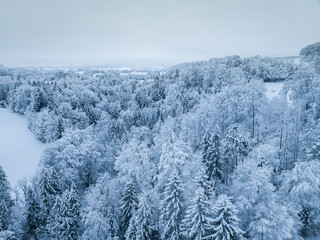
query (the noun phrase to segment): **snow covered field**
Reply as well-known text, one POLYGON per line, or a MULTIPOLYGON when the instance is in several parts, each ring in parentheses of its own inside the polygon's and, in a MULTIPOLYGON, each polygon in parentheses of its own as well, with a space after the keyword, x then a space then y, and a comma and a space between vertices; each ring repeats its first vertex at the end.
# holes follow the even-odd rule
POLYGON ((283 82, 269 82, 265 83, 267 88, 267 92, 266 94, 269 99, 271 99, 275 97, 279 96, 281 89, 283 85, 283 82))
POLYGON ((12 186, 16 185, 19 179, 32 175, 37 167, 40 157, 45 145, 36 139, 27 127, 27 120, 17 114, 13 113, 6 109, 0 107, 0 164, 3 168, 7 175, 10 182, 12 186))

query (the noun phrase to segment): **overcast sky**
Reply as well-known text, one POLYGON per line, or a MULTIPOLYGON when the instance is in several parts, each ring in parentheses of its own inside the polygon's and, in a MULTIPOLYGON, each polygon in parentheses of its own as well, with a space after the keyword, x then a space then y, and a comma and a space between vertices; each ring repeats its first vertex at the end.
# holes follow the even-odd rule
POLYGON ((298 55, 300 49, 308 44, 320 41, 320 0, 314 0, 153 0, 0 0, 0 63, 9 66, 50 66, 77 65, 147 63, 160 63, 169 64, 188 61, 200 60, 237 54, 243 57, 255 55, 270 56, 289 56, 298 55))

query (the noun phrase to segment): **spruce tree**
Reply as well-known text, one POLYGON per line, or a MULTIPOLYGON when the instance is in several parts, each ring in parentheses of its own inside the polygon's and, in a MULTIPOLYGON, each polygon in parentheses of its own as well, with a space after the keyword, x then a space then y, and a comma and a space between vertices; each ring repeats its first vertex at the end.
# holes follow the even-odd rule
POLYGON ((184 234, 187 239, 194 240, 201 240, 206 238, 210 233, 211 228, 212 214, 212 208, 211 204, 208 200, 207 196, 204 189, 200 185, 196 190, 195 195, 189 207, 186 211, 186 215, 183 221, 184 227, 184 234))
POLYGON ((73 240, 74 239, 78 239, 78 235, 80 218, 80 203, 78 191, 76 186, 73 181, 72 183, 69 191, 68 202, 68 207, 70 216, 74 219, 73 220, 70 226, 70 234, 73 240))
POLYGON ((312 142, 311 146, 307 151, 307 156, 308 156, 310 160, 316 160, 320 161, 320 135, 314 140, 316 141, 312 142))
POLYGON ((180 175, 177 170, 173 170, 173 171, 169 178, 164 190, 163 198, 161 202, 161 208, 162 210, 161 217, 164 227, 162 235, 162 239, 178 240, 183 239, 182 232, 182 221, 184 213, 183 196, 182 197, 183 191, 181 185, 180 175))
POLYGON ((58 195, 59 193, 60 195, 62 191, 62 187, 60 181, 60 176, 56 168, 54 167, 52 167, 50 168, 51 172, 51 185, 54 190, 53 194, 58 195))
POLYGON ((61 193, 61 188, 59 182, 59 177, 54 167, 44 167, 41 172, 40 175, 38 183, 40 199, 41 201, 41 205, 42 215, 43 221, 41 222, 42 226, 40 228, 43 236, 44 235, 51 234, 47 231, 49 231, 47 224, 51 221, 52 215, 51 217, 51 212, 56 199, 56 196, 61 193))
POLYGON ((64 130, 63 121, 61 117, 59 117, 57 125, 57 129, 56 140, 60 139, 61 138, 62 138, 64 130))
POLYGON ((47 104, 41 91, 38 87, 35 93, 34 92, 33 101, 33 110, 36 112, 40 112, 42 108, 46 107, 47 105, 47 104))
POLYGON ((217 134, 213 134, 211 138, 210 139, 208 151, 208 156, 206 164, 207 169, 207 173, 210 180, 219 179, 217 180, 222 180, 221 161, 221 154, 220 150, 221 146, 220 141, 220 136, 217 134))
POLYGON ((151 222, 151 210, 149 206, 147 195, 143 194, 142 193, 139 197, 139 202, 137 211, 135 219, 136 223, 137 233, 137 240, 147 240, 151 238, 151 229, 152 231, 151 222))
POLYGON ((109 240, 115 240, 119 239, 119 226, 117 221, 116 218, 114 211, 111 206, 111 204, 109 201, 106 217, 106 225, 107 229, 106 229, 107 234, 106 239, 109 240))
POLYGON ((0 199, 0 232, 2 231, 6 231, 8 228, 10 220, 10 213, 9 206, 7 206, 7 203, 3 200, 5 199, 0 199))
POLYGON ((231 175, 234 171, 235 169, 238 165, 240 161, 243 163, 245 155, 246 157, 248 153, 248 143, 246 139, 241 136, 238 132, 238 128, 239 128, 237 124, 236 124, 232 126, 231 127, 225 139, 223 149, 224 149, 223 158, 223 164, 222 168, 224 171, 224 181, 226 185, 228 185, 228 181, 231 179, 231 175))
POLYGON ((29 239, 38 239, 38 234, 40 226, 43 222, 43 218, 41 215, 41 211, 40 204, 35 195, 33 190, 29 187, 26 191, 25 208, 25 212, 24 214, 26 219, 25 226, 25 232, 27 236, 25 236, 29 239))
POLYGON ((10 216, 11 208, 13 204, 13 201, 11 200, 10 193, 10 185, 7 179, 7 177, 1 166, 0 167, 0 231, 4 231, 7 230, 10 222, 10 216))
POLYGON ((198 188, 202 188, 208 200, 213 200, 211 199, 215 198, 218 193, 218 191, 216 187, 215 186, 215 181, 210 179, 209 178, 205 170, 201 169, 198 176, 197 176, 195 181, 198 188))
POLYGON ((54 238, 59 239, 67 239, 69 240, 74 239, 71 233, 71 228, 74 224, 74 219, 70 212, 69 195, 69 190, 65 190, 61 196, 57 196, 56 199, 55 203, 53 207, 51 215, 50 228, 50 233, 54 238))
POLYGON ((127 184, 125 188, 124 194, 121 200, 120 205, 121 215, 122 229, 122 233, 125 234, 125 232, 126 232, 133 214, 133 211, 135 211, 138 205, 138 200, 135 183, 136 182, 132 181, 128 183, 127 184))
POLYGON ((205 165, 205 167, 208 159, 208 151, 210 144, 210 140, 211 136, 209 132, 207 131, 204 135, 202 139, 201 145, 202 147, 202 158, 203 162, 205 165))
POLYGON ((48 212, 48 214, 53 204, 54 199, 53 195, 55 194, 55 190, 53 186, 52 185, 52 181, 50 172, 44 167, 41 172, 40 175, 39 184, 38 182, 39 187, 39 191, 40 197, 44 205, 44 206, 48 212))
POLYGON ((214 179, 222 180, 221 161, 221 155, 220 150, 221 146, 220 142, 220 138, 218 134, 213 134, 212 136, 207 132, 204 136, 202 142, 202 160, 204 164, 206 170, 206 174, 207 174, 210 180, 216 180, 214 179))
POLYGON ((133 210, 132 215, 132 217, 130 219, 129 224, 124 237, 125 237, 126 240, 137 240, 137 233, 136 216, 136 210, 133 210))
POLYGON ((214 233, 207 237, 207 239, 222 240, 235 240, 242 239, 243 232, 238 226, 238 222, 240 221, 237 216, 237 209, 232 203, 229 197, 223 194, 219 196, 219 197, 213 209, 215 213, 215 217, 212 222, 213 226, 212 231, 214 233))

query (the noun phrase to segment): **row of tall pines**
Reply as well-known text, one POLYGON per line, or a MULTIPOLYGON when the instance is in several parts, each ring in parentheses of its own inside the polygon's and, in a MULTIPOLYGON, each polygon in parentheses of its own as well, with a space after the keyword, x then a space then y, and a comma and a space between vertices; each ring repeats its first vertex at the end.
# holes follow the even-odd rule
MULTIPOLYGON (((150 197, 147 193, 139 192, 134 179, 125 185, 118 211, 120 215, 120 225, 116 219, 112 210, 108 212, 109 226, 103 226, 107 229, 95 229, 97 238, 102 240, 106 230, 108 239, 185 239, 241 239, 244 232, 238 227, 237 210, 230 197, 219 192, 215 185, 216 181, 227 184, 229 171, 236 167, 227 162, 221 162, 219 135, 206 133, 203 138, 202 145, 202 160, 205 168, 195 180, 197 187, 190 205, 186 206, 184 199, 183 187, 181 183, 181 169, 177 168, 172 170, 161 192, 159 221, 164 223, 161 237, 159 234, 159 226, 154 217, 155 211, 150 205, 150 197), (103 232, 99 238, 99 231, 103 232)), ((85 219, 81 219, 79 193, 74 181, 64 192, 59 182, 60 177, 55 168, 52 167, 48 169, 44 168, 34 184, 21 186, 25 199, 25 206, 22 210, 25 219, 22 223, 21 230, 24 239, 79 239, 81 235, 80 226, 85 219)), ((0 166, 0 191, 1 195, 0 210, 1 236, 5 239, 15 239, 15 233, 11 231, 10 227, 16 220, 12 211, 14 203, 10 194, 10 185, 2 168, 0 166)), ((226 151, 238 151, 246 146, 245 141, 241 142, 235 138, 235 128, 228 141, 232 147, 226 151)), ((88 235, 88 239, 93 237, 88 235)))

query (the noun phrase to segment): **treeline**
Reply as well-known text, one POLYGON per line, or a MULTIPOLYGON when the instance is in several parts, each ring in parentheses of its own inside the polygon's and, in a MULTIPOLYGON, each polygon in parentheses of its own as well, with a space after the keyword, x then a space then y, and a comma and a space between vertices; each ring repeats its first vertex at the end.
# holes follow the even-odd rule
POLYGON ((42 155, 39 168, 33 178, 20 184, 21 196, 11 197, 9 184, 2 169, 0 173, 0 236, 6 239, 241 239, 296 239, 319 234, 320 170, 320 76, 312 61, 302 57, 299 63, 289 58, 277 59, 256 57, 243 59, 234 56, 203 62, 183 64, 161 71, 149 71, 144 75, 123 75, 121 71, 83 70, 49 70, 0 67, 0 104, 29 119, 29 128, 39 140, 49 144, 42 155), (264 79, 286 78, 282 96, 273 100, 267 99, 264 79), (288 93, 292 101, 287 101, 288 93))

